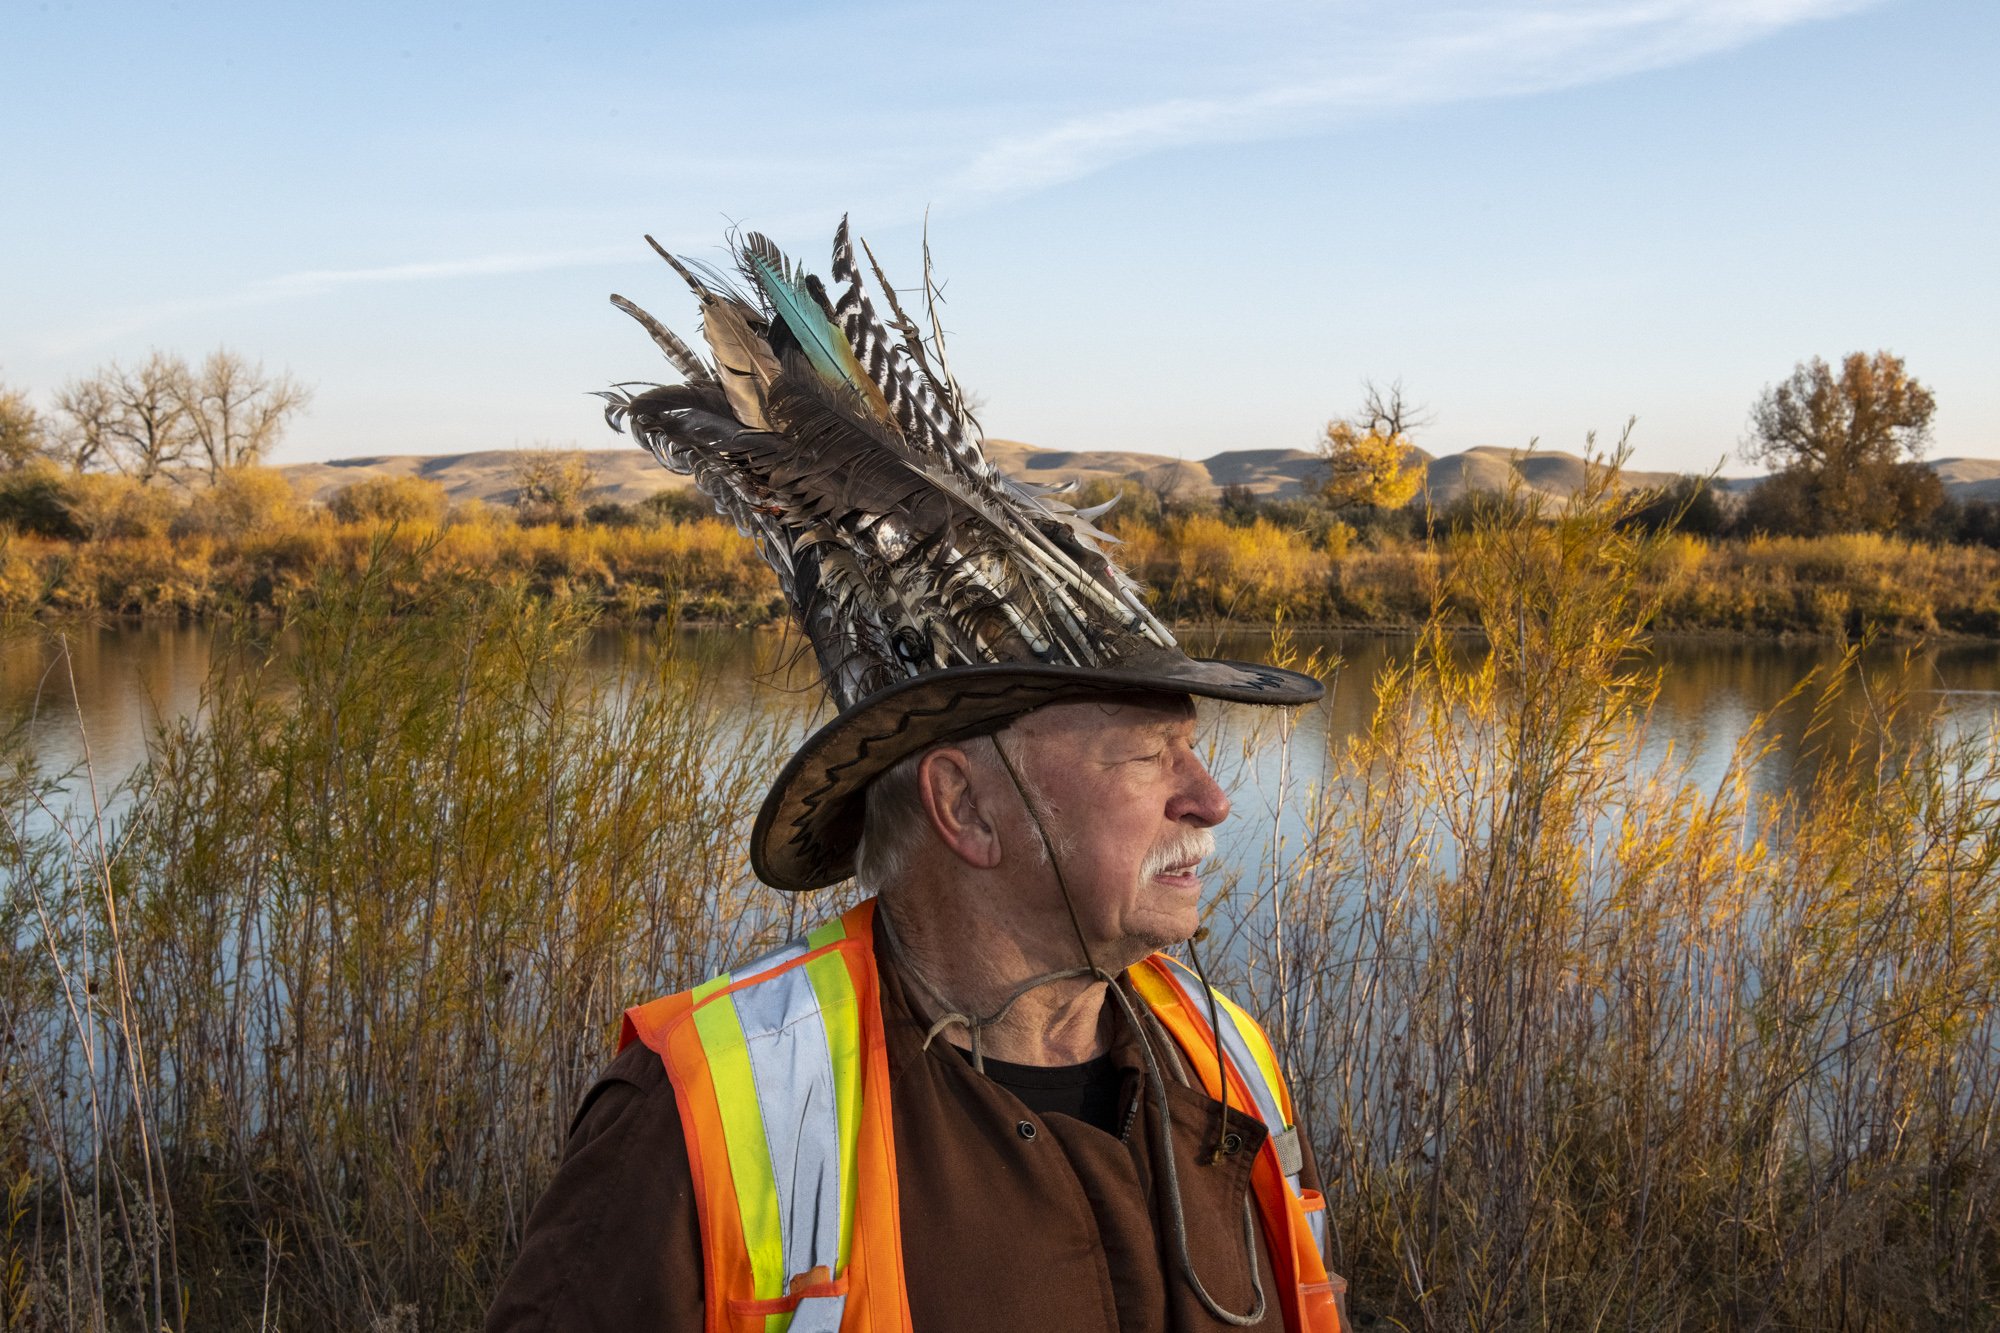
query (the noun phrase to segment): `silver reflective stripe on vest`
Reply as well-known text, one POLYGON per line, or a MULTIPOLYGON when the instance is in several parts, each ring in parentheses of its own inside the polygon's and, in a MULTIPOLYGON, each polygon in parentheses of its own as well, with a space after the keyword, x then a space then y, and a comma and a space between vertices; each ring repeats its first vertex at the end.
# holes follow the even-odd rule
POLYGON ((839 1180, 839 1138, 833 1072, 817 996, 803 967, 742 988, 730 995, 744 1032, 780 1202, 787 1272, 797 1275, 823 1263, 832 1271, 837 1263, 839 1180))
POLYGON ((1303 1158, 1297 1126, 1292 1126, 1271 1135, 1281 1173, 1292 1178, 1302 1172, 1303 1158))
MULTIPOLYGON (((1224 1004, 1218 991, 1215 995, 1216 1017, 1220 1022, 1222 1044, 1228 1063, 1236 1069, 1244 1083, 1250 1088, 1258 1115, 1265 1125, 1282 1174, 1294 1196, 1303 1196, 1302 1170, 1303 1156, 1296 1127, 1286 1124, 1276 1090, 1266 1082, 1262 1065, 1257 1062, 1232 1010, 1224 1004)), ((1326 1215, 1323 1207, 1305 1213, 1309 1228, 1323 1258, 1326 1251, 1326 1215)))
POLYGON ((809 1297, 800 1301, 793 1315, 788 1333, 837 1333, 844 1313, 845 1295, 809 1297))
POLYGON ((748 978, 781 965, 805 954, 810 948, 806 937, 800 936, 756 959, 732 969, 731 975, 741 978, 748 978))
MULTIPOLYGON (((1303 1165, 1303 1156, 1298 1127, 1293 1125, 1272 1136, 1280 1171, 1285 1176, 1293 1194, 1302 1194, 1301 1174, 1303 1165)), ((1324 1259, 1327 1222, 1323 1204, 1320 1209, 1306 1211, 1305 1217, 1316 1244, 1324 1259)))
MULTIPOLYGON (((840 1137, 835 1084, 824 1022, 816 993, 804 966, 746 986, 731 994, 746 1042, 778 1196, 786 1273, 797 1276, 823 1265, 830 1275, 839 1271, 840 1137)), ((844 1297, 828 1296, 803 1299, 790 1327, 797 1332, 838 1328, 844 1297)))
MULTIPOLYGON (((1235 1068, 1251 1091, 1257 1112, 1273 1139, 1289 1128, 1284 1118, 1275 1089, 1268 1086, 1262 1071, 1237 1023, 1234 1013, 1218 996, 1215 1002, 1216 1018, 1220 1021, 1222 1044, 1229 1063, 1235 1068)), ((1297 1174, 1295 1168, 1288 1175, 1297 1174)))

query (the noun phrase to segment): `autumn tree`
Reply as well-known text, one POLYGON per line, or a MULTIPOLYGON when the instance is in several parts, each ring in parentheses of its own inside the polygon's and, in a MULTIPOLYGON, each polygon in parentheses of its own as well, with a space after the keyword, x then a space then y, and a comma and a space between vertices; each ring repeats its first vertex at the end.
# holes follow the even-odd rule
POLYGON ((435 524, 442 522, 450 504, 445 487, 433 480, 414 476, 381 476, 365 478, 338 489, 326 502, 328 511, 338 520, 345 523, 383 522, 388 523, 435 524))
POLYGON ((1407 503, 1416 495, 1424 476, 1423 458, 1412 442, 1411 433, 1430 422, 1423 410, 1405 400, 1400 379, 1385 390, 1371 381, 1365 383, 1365 401, 1355 414, 1328 422, 1318 447, 1327 471, 1320 493, 1336 510, 1359 507, 1394 509, 1407 503))
POLYGON ((514 502, 521 523, 575 526, 583 517, 587 496, 596 482, 595 471, 587 456, 580 450, 561 451, 537 446, 518 455, 513 469, 516 488, 514 502))
POLYGON ((111 462, 111 427, 116 414, 106 375, 100 372, 94 375, 71 380, 56 392, 54 399, 55 419, 53 454, 80 473, 111 462))
POLYGON ((79 471, 102 463, 147 484, 183 459, 195 438, 184 402, 188 371, 183 359, 155 351, 137 369, 124 369, 115 362, 89 376, 71 380, 56 394, 55 405, 60 418, 59 436, 64 456, 79 471))
POLYGON ((45 455, 47 441, 44 423, 24 392, 0 387, 0 470, 17 470, 45 455))
POLYGON ((259 462, 277 442, 290 418, 305 407, 310 399, 310 390, 287 375, 266 376, 261 363, 253 365, 237 353, 219 347, 196 368, 181 367, 176 380, 176 392, 193 448, 198 449, 212 482, 226 471, 259 462))
POLYGON ((262 367, 227 349, 217 349, 195 368, 178 356, 155 351, 139 367, 128 369, 115 362, 66 384, 55 396, 57 452, 79 471, 107 466, 143 482, 151 482, 191 459, 200 461, 212 482, 228 471, 258 461, 275 444, 289 420, 309 402, 310 391, 287 375, 267 376, 262 367))
POLYGON ((1942 500, 1942 488, 1934 473, 1919 461, 1929 442, 1935 403, 1933 393, 1910 375, 1901 359, 1885 351, 1848 354, 1837 371, 1818 357, 1798 365, 1788 379, 1768 389, 1753 407, 1743 456, 1771 468, 1771 476, 1752 494, 1745 519, 1765 529, 1813 534, 1861 530, 1886 531, 1923 521, 1942 500))

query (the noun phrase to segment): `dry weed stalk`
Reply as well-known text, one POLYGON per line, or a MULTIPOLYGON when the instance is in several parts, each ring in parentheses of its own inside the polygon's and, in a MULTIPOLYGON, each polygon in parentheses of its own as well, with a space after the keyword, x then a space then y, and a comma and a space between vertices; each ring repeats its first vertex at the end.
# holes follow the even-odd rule
POLYGON ((10 777, 0 967, 0 1157, 10 1206, 0 1214, 0 1328, 460 1327, 477 1320, 558 1151, 577 1100, 607 1059, 612 1020, 626 1002, 693 983, 783 927, 752 908, 739 828, 776 756, 775 728, 719 734, 700 663, 630 641, 615 680, 580 649, 587 621, 572 602, 531 600, 514 587, 418 579, 423 553, 397 554, 384 544, 359 579, 328 578, 282 644, 247 645, 211 683, 200 714, 162 727, 121 817, 54 806, 23 754, 10 777))
MULTIPOLYGON (((1706 788, 1647 731, 1656 682, 1642 639, 1685 550, 1623 529, 1604 475, 1558 514, 1498 503, 1420 581, 1436 612, 1409 663, 1384 674, 1367 734, 1279 765, 1256 892, 1236 895, 1224 948, 1283 1045, 1333 1201, 1339 1253, 1361 1307, 1426 1330, 1993 1327, 2000 1296, 2000 1059, 2000 764, 1990 736, 1946 731, 1854 658, 1806 690, 1810 743, 1776 797, 1752 782, 1777 756, 1753 735, 1706 788), (1483 649, 1451 638, 1452 607, 1469 607, 1487 631, 1483 649)), ((637 651, 608 686, 581 664, 579 600, 494 587, 470 529, 438 548, 391 537, 315 589, 287 642, 236 655, 195 717, 162 730, 122 817, 62 810, 18 743, 0 780, 0 1185, 0 1329, 458 1327, 472 1323, 507 1260, 621 1004, 692 982, 797 922, 759 914, 740 858, 742 821, 781 748, 777 735, 719 727, 696 662, 637 651)))
POLYGON ((1608 470, 1557 514, 1534 515, 1515 496, 1494 505, 1456 540, 1450 594, 1476 610, 1485 646, 1455 645, 1434 620, 1410 663, 1382 676, 1372 728, 1340 747, 1309 799, 1306 837, 1269 892, 1235 906, 1250 985, 1281 1037, 1332 1194, 1339 1253, 1361 1303, 1421 1329, 1991 1328, 2000 1318, 2000 1152, 1993 1140, 2000 1100, 2000 761, 1990 734, 1949 735, 1893 684, 1868 677, 1857 653, 1809 688, 1811 744, 1782 796, 1754 797, 1751 776, 1772 757, 1754 732, 1713 787, 1696 787, 1681 756, 1652 742, 1647 723, 1658 680, 1644 656, 1644 630, 1669 588, 1656 576, 1660 540, 1622 531, 1608 470))

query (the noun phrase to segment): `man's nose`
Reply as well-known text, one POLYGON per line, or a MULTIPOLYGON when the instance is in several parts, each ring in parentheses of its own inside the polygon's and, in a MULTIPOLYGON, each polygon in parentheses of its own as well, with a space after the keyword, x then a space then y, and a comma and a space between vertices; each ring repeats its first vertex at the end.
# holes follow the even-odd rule
POLYGON ((1212 827, 1227 818, 1231 808, 1229 797, 1209 772, 1197 753, 1189 749, 1184 756, 1182 766, 1183 783, 1168 814, 1177 821, 1190 818, 1198 827, 1212 827))

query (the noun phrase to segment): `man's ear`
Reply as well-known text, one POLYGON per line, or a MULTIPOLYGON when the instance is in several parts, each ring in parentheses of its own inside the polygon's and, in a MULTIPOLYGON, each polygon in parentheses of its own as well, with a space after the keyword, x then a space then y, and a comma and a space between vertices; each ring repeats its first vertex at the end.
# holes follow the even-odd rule
POLYGON ((981 804, 974 762, 964 749, 956 746, 939 746, 925 755, 918 766, 917 787, 926 815, 940 841, 969 866, 988 870, 999 864, 1001 847, 997 831, 981 804))

